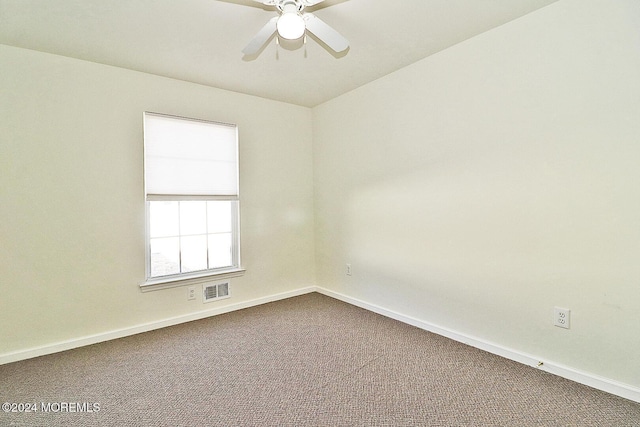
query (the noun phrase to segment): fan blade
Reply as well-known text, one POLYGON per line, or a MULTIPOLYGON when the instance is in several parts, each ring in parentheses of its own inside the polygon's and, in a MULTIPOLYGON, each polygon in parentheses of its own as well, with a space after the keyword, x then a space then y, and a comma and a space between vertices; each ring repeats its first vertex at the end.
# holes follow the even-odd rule
POLYGON ((337 53, 340 53, 349 48, 349 42, 344 37, 331 27, 311 13, 305 13, 303 17, 306 23, 306 29, 337 53))
POLYGON ((322 2, 326 0, 301 0, 302 4, 306 7, 308 7, 313 6, 322 2))
MULTIPOLYGON (((253 0, 256 2, 269 6, 275 5, 276 4, 276 0, 253 0)), ((322 1, 324 0, 320 0, 322 1)))
POLYGON ((268 40, 275 34, 276 30, 276 23, 279 17, 275 17, 270 20, 265 25, 256 35, 242 51, 244 54, 248 56, 257 54, 268 40))

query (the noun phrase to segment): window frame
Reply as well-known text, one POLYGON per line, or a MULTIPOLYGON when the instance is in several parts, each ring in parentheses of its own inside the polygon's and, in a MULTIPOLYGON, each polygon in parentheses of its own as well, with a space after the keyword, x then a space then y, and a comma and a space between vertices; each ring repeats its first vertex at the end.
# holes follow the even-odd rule
MULTIPOLYGON (((238 190, 236 196, 214 195, 199 196, 189 195, 147 195, 146 176, 146 148, 143 153, 144 167, 143 171, 145 210, 145 280, 140 286, 142 291, 158 290, 207 282, 213 280, 222 280, 243 275, 245 271, 241 264, 240 235, 240 202, 239 179, 239 156, 238 152, 239 146, 237 125, 220 122, 152 112, 143 112, 143 126, 146 125, 146 115, 153 115, 172 119, 235 127, 236 133, 235 141, 236 157, 236 179, 238 183, 238 190), (151 244, 150 221, 150 204, 153 201, 231 201, 231 240, 231 254, 232 266, 222 267, 191 272, 179 273, 161 276, 151 276, 151 244)), ((144 147, 146 145, 146 140, 143 136, 144 147)))

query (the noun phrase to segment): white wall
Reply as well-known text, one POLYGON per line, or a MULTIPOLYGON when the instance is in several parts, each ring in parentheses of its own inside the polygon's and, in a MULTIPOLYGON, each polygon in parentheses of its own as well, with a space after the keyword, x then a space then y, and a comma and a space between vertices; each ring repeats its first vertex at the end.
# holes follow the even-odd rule
POLYGON ((0 289, 0 356, 107 332, 272 296, 315 284, 312 176, 311 113, 309 109, 117 68, 0 45, 0 289), (204 305, 200 300, 188 302, 186 287, 142 293, 139 286, 145 279, 142 112, 151 111, 235 123, 239 125, 242 261, 247 271, 244 277, 232 279, 232 298, 204 305))
POLYGON ((633 1, 564 0, 447 50, 311 110, 141 73, 0 45, 0 356, 186 315, 213 307, 230 307, 305 287, 316 283, 332 291, 492 343, 640 388, 638 325, 640 321, 640 80, 640 3, 633 1), (184 287, 141 294, 138 286, 144 279, 144 209, 142 179, 142 112, 146 110, 237 123, 240 130, 242 253, 246 276, 232 280, 233 298, 213 304, 187 301, 184 287), (569 331, 551 326, 554 305, 571 308, 574 323, 569 331), (353 264, 353 276, 345 276, 345 263, 353 264))
POLYGON ((316 203, 316 244, 318 283, 331 291, 525 354, 640 388, 640 339, 640 83, 640 1, 563 0, 419 62, 313 109, 316 203), (572 309, 572 327, 568 331, 551 325, 554 305, 572 309), (352 263, 353 276, 345 276, 345 263, 352 263))

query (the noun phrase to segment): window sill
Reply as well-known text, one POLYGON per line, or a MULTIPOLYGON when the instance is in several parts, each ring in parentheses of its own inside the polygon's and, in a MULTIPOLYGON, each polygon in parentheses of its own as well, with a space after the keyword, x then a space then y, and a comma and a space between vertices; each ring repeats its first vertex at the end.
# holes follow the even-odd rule
POLYGON ((222 271, 213 273, 209 272, 197 275, 184 276, 180 277, 167 277, 148 280, 140 285, 141 292, 146 292, 190 285, 198 284, 213 281, 224 280, 230 278, 243 276, 246 270, 239 268, 238 269, 222 271))

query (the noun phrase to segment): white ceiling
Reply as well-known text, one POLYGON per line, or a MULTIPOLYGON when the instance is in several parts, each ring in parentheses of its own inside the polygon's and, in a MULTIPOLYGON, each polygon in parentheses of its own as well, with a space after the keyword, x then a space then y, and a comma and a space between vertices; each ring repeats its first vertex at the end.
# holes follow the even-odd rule
POLYGON ((522 16, 558 0, 329 0, 308 9, 350 40, 350 50, 343 57, 335 57, 310 37, 306 46, 277 47, 273 39, 257 58, 244 58, 241 51, 258 31, 276 13, 251 0, 0 0, 0 43, 136 70, 305 106, 312 107, 467 39, 522 16))

